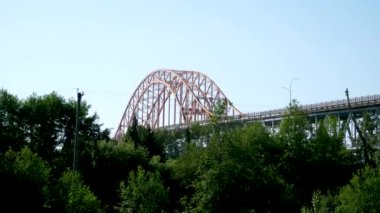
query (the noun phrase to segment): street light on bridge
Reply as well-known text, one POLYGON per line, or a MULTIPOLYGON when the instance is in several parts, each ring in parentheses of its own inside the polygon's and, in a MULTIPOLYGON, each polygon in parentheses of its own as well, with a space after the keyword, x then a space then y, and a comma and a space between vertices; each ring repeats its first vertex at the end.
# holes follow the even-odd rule
POLYGON ((294 78, 292 79, 291 80, 289 85, 289 89, 288 87, 283 87, 281 88, 285 89, 289 91, 289 104, 291 104, 292 100, 292 85, 293 81, 297 80, 301 80, 298 78, 294 78))

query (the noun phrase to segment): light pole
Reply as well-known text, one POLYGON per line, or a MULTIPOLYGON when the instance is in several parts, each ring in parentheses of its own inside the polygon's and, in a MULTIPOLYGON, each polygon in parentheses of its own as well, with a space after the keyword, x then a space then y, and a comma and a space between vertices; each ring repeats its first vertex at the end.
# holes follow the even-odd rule
POLYGON ((296 80, 301 80, 298 78, 295 78, 291 79, 289 86, 289 88, 285 87, 281 87, 284 89, 288 90, 289 92, 289 104, 291 104, 292 100, 292 82, 296 80))
POLYGON ((78 170, 78 148, 79 134, 79 130, 80 118, 79 116, 81 103, 81 99, 84 94, 83 92, 79 92, 79 89, 77 89, 77 100, 76 117, 75 131, 74 140, 74 150, 73 148, 74 153, 73 160, 73 170, 76 171, 78 170))

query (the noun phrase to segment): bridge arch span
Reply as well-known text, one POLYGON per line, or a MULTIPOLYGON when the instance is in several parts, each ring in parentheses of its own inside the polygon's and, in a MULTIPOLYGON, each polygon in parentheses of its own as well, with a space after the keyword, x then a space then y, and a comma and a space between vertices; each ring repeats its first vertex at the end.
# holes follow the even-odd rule
POLYGON ((213 114, 214 108, 219 103, 223 103, 227 105, 225 115, 237 115, 241 113, 227 98, 215 82, 203 73, 195 71, 161 69, 152 72, 145 77, 137 87, 128 103, 118 127, 115 136, 115 140, 121 140, 127 129, 131 124, 135 115, 140 125, 149 126, 154 129, 174 125, 188 124, 192 122, 208 120, 213 114))

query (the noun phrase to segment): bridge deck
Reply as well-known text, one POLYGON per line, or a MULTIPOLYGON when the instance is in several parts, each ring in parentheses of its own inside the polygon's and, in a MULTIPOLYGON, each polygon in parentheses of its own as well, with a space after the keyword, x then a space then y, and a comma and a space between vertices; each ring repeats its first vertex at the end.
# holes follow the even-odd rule
MULTIPOLYGON (((348 103, 346 99, 339 100, 304 105, 300 105, 300 109, 310 116, 318 118, 322 118, 329 114, 334 115, 338 115, 342 119, 346 119, 349 115, 348 103)), ((226 117, 227 120, 256 121, 267 122, 279 121, 285 114, 288 108, 281 108, 272 110, 249 113, 226 117)), ((375 111, 380 109, 380 95, 369 95, 371 96, 366 96, 351 98, 350 102, 352 110, 355 114, 361 114, 365 111, 375 111)), ((182 124, 180 125, 172 125, 163 128, 173 129, 171 128, 181 128, 192 124, 182 124)), ((202 123, 208 123, 208 121, 203 121, 202 123)))
MULTIPOLYGON (((334 114, 341 113, 347 111, 348 114, 348 104, 346 98, 341 100, 331 101, 305 105, 300 105, 300 109, 306 113, 313 116, 320 114, 334 114)), ((350 99, 351 108, 354 112, 367 110, 371 110, 380 106, 380 95, 373 95, 367 96, 358 97, 350 99)), ((266 111, 249 113, 241 115, 241 119, 263 120, 270 119, 274 119, 283 117, 286 112, 286 107, 281 109, 272 110, 266 111)))

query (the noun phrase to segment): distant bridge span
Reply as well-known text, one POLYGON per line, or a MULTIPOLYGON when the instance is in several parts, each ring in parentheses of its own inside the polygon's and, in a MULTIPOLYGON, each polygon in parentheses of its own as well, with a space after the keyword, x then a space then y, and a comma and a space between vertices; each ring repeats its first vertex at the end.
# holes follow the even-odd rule
MULTIPOLYGON (((306 114, 311 122, 317 124, 319 120, 323 119, 329 115, 335 116, 341 124, 348 121, 350 125, 351 132, 356 134, 352 121, 354 113, 357 119, 362 119, 365 111, 369 113, 376 119, 378 124, 380 121, 380 95, 369 95, 360 97, 350 98, 351 108, 351 113, 348 107, 348 103, 346 99, 303 105, 299 106, 300 110, 306 114)), ((280 108, 271 110, 248 113, 244 113, 233 116, 225 116, 223 121, 229 122, 233 121, 237 121, 245 123, 260 122, 273 131, 278 125, 282 119, 286 116, 287 108, 280 108)), ((188 126, 188 124, 183 124, 181 125, 176 125, 166 126, 167 129, 182 128, 188 126)), ((204 121, 199 124, 207 123, 209 121, 204 121)))
POLYGON ((125 110, 115 135, 115 140, 120 140, 123 136, 135 117, 140 125, 149 126, 154 129, 171 125, 178 125, 187 124, 198 121, 204 121, 209 120, 213 113, 215 107, 219 104, 223 104, 226 108, 225 115, 232 116, 242 114, 227 98, 214 81, 204 74, 199 72, 193 71, 178 70, 160 69, 152 72, 144 78, 132 95, 125 110))
MULTIPOLYGON (((213 114, 215 107, 219 104, 223 104, 227 107, 224 113, 226 119, 231 120, 238 120, 244 122, 251 122, 258 121, 263 123, 267 126, 273 126, 278 124, 285 114, 287 108, 259 112, 247 113, 241 113, 227 98, 217 85, 208 77, 200 72, 179 70, 170 70, 165 69, 154 71, 144 78, 133 94, 124 112, 118 128, 115 134, 115 140, 121 140, 127 129, 131 124, 135 116, 140 125, 149 126, 154 129, 162 127, 169 128, 180 128, 188 125, 194 122, 207 123, 213 114)), ((322 119, 327 115, 336 115, 339 119, 346 120, 350 120, 351 115, 348 109, 347 99, 339 100, 299 106, 310 118, 315 120, 322 119)), ((361 97, 351 98, 352 113, 356 114, 360 118, 364 111, 368 111, 380 117, 380 95, 370 95, 361 97)))

